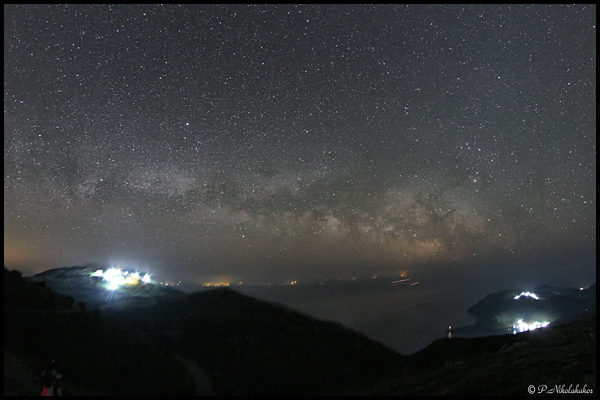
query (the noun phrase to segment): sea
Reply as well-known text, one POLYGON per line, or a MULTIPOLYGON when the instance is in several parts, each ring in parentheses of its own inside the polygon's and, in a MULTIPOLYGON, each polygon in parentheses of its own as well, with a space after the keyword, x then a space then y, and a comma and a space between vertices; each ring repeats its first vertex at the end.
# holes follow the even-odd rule
POLYGON ((472 296, 447 288, 433 287, 433 282, 409 281, 392 283, 401 279, 379 277, 370 281, 365 279, 315 282, 304 284, 245 286, 231 287, 235 290, 252 297, 283 305, 318 319, 337 322, 348 328, 359 332, 393 350, 398 353, 406 355, 418 351, 437 339, 446 337, 449 326, 465 326, 474 322, 465 311, 474 303, 472 296))
POLYGON ((573 264, 573 260, 563 260, 556 265, 551 265, 548 261, 489 264, 451 265, 405 276, 389 276, 361 277, 353 279, 330 279, 282 284, 258 285, 231 285, 231 289, 255 298, 283 305, 318 319, 337 322, 348 328, 359 332, 398 353, 408 355, 423 349, 435 340, 448 337, 448 329, 452 327, 454 336, 473 337, 487 334, 455 334, 454 329, 471 325, 475 322, 466 311, 489 294, 505 290, 533 291, 536 286, 546 284, 562 287, 588 287, 596 281, 595 257, 583 268, 581 263, 573 264), (586 273, 574 273, 577 269, 586 273))

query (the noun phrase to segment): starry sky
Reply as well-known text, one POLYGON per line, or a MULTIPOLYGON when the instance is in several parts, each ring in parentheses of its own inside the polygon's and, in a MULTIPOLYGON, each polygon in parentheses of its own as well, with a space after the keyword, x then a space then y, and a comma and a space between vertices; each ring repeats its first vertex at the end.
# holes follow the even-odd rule
POLYGON ((560 266, 573 274, 591 274, 596 254, 596 7, 592 5, 481 6, 393 5, 340 6, 312 5, 4 5, 4 264, 28 272, 95 262, 152 271, 171 279, 265 281, 388 274, 425 269, 433 274, 438 265, 478 265, 477 269, 494 275, 503 270, 502 260, 512 263, 558 252, 587 257, 591 262, 560 266))

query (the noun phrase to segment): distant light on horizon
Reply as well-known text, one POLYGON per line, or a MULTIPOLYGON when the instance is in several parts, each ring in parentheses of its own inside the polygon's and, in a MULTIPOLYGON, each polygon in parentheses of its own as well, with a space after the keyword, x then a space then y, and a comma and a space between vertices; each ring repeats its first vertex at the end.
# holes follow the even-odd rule
POLYGON ((202 284, 202 286, 207 287, 225 287, 230 286, 230 283, 228 282, 206 282, 202 284))

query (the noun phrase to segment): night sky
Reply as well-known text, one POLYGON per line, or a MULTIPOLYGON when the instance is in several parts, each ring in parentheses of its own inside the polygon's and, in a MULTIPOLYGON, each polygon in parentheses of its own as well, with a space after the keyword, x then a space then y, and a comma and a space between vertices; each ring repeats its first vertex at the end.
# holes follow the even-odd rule
POLYGON ((420 6, 228 5, 206 6, 4 5, 4 265, 35 273, 51 268, 96 263, 150 271, 166 278, 201 282, 205 279, 256 282, 428 272, 445 265, 493 274, 514 272, 504 266, 527 270, 528 260, 560 253, 594 260, 570 264, 568 255, 556 269, 577 276, 595 276, 596 234, 596 11, 595 5, 551 6, 420 6))

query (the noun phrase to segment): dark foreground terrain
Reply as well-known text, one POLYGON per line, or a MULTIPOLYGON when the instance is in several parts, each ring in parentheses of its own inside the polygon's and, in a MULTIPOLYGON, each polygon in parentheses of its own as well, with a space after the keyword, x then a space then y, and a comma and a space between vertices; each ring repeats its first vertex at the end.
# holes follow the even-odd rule
POLYGON ((180 395, 193 394, 193 389, 187 374, 187 369, 174 359, 169 352, 135 337, 113 322, 100 317, 98 311, 88 310, 74 303, 73 298, 56 294, 41 284, 35 284, 25 281, 16 271, 10 272, 4 269, 4 395, 40 395, 42 387, 34 372, 47 359, 56 359, 56 368, 63 376, 61 384, 64 395, 180 395))
POLYGON ((359 394, 429 395, 527 395, 529 386, 534 385, 533 394, 555 394, 562 389, 586 389, 588 395, 596 394, 596 317, 588 317, 572 323, 512 335, 494 336, 468 339, 464 338, 442 339, 434 342, 424 349, 407 357, 405 368, 390 379, 384 379, 379 384, 359 394))
POLYGON ((41 388, 33 371, 48 357, 56 358, 57 368, 63 374, 62 384, 64 395, 190 395, 201 394, 234 395, 400 394, 417 395, 524 395, 532 384, 537 392, 546 384, 546 390, 577 388, 594 395, 596 388, 596 319, 590 317, 568 324, 519 334, 469 339, 458 338, 439 340, 415 354, 402 356, 367 338, 338 324, 314 319, 284 307, 248 297, 229 289, 219 289, 185 295, 178 292, 149 301, 132 296, 131 300, 135 307, 124 307, 128 297, 117 308, 85 306, 78 297, 54 293, 42 282, 33 283, 4 269, 4 395, 39 395, 41 388))

